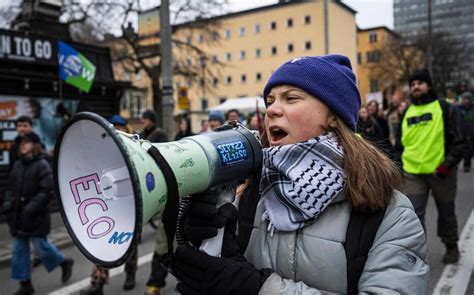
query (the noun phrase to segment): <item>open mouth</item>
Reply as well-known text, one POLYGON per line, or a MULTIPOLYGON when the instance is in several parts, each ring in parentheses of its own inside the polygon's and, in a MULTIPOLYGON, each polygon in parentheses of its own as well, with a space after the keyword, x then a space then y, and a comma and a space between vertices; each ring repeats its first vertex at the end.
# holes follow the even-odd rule
POLYGON ((284 130, 278 127, 270 127, 269 132, 270 130, 271 143, 276 143, 280 141, 288 135, 288 133, 284 130))

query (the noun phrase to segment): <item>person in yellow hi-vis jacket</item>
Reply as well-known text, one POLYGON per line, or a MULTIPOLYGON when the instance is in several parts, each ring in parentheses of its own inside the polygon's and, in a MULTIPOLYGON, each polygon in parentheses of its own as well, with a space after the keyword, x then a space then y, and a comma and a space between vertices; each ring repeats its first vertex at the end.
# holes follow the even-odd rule
POLYGON ((397 139, 396 148, 401 154, 401 162, 404 174, 404 192, 410 199, 423 225, 426 206, 430 190, 434 197, 438 212, 438 234, 448 250, 442 259, 445 264, 456 263, 459 259, 457 219, 455 213, 455 200, 457 189, 457 166, 465 152, 466 144, 461 129, 461 117, 456 107, 445 101, 438 99, 433 88, 432 80, 430 74, 427 70, 420 70, 413 73, 409 80, 411 104, 402 117, 397 139))

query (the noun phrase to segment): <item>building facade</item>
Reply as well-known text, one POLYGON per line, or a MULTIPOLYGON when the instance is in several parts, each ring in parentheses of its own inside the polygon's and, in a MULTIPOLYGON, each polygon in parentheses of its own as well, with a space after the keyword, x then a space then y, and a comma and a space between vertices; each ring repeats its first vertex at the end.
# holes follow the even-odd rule
POLYGON ((380 74, 380 69, 384 67, 379 64, 384 61, 384 50, 384 46, 389 46, 393 38, 398 38, 398 36, 391 30, 387 27, 381 26, 379 27, 375 27, 363 29, 358 29, 357 38, 357 45, 358 49, 357 56, 357 68, 358 84, 361 95, 362 102, 365 103, 369 100, 375 99, 381 102, 383 96, 389 97, 396 89, 397 85, 397 80, 395 76, 391 79, 380 74))
MULTIPOLYGON (((474 84, 474 45, 474 4, 472 0, 431 0, 431 14, 432 34, 443 33, 447 35, 444 41, 450 44, 450 46, 460 46, 465 54, 465 68, 459 73, 456 76, 458 80, 468 81, 472 88, 474 84)), ((419 37, 428 33, 428 14, 429 12, 428 1, 424 0, 393 0, 395 31, 400 34, 402 38, 410 42, 415 42, 419 37)))
MULTIPOLYGON (((258 96, 262 94, 265 83, 278 66, 287 60, 301 56, 336 53, 348 56, 351 60, 355 72, 357 72, 357 57, 355 11, 339 1, 325 1, 290 1, 224 15, 205 20, 213 24, 212 29, 201 29, 193 23, 185 23, 173 27, 173 39, 199 49, 199 51, 181 50, 173 43, 173 64, 180 63, 181 68, 188 68, 193 74, 187 76, 183 74, 174 76, 175 114, 186 112, 192 120, 193 130, 197 131, 201 119, 207 118, 207 110, 223 102, 228 98, 258 96), (187 96, 189 100, 189 109, 185 110, 179 108, 178 95, 183 88, 187 90, 187 96)), ((151 95, 147 95, 146 107, 152 107, 151 95)), ((154 14, 147 10, 144 17, 152 19, 154 14)), ((146 20, 141 19, 141 25, 148 26, 146 20)), ((147 27, 147 35, 154 35, 147 27)))

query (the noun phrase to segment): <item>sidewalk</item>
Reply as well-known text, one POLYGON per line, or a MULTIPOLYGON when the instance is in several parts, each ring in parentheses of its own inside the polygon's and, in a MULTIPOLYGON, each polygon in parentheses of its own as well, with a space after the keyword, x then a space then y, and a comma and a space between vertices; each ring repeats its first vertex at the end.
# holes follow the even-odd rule
MULTIPOLYGON (((68 246, 73 243, 62 221, 61 217, 59 213, 51 213, 51 232, 48 236, 48 240, 49 240, 59 248, 63 248, 68 246)), ((7 223, 0 223, 0 265, 10 262, 12 255, 12 242, 13 238, 11 237, 7 223)))

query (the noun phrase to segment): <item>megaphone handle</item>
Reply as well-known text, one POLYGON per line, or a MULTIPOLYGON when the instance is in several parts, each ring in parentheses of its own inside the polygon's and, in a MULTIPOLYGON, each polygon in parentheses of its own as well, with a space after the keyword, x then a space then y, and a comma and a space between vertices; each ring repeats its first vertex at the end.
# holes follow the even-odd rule
POLYGON ((221 227, 223 228, 218 229, 218 233, 215 237, 203 240, 199 249, 200 250, 208 254, 209 255, 216 257, 220 257, 221 255, 222 247, 223 243, 224 231, 225 227, 221 227))
MULTIPOLYGON (((203 240, 199 249, 200 250, 212 256, 217 257, 221 256, 224 234, 225 226, 217 230, 219 231, 215 237, 203 240)), ((227 186, 223 186, 220 194, 219 195, 217 206, 218 208, 227 203, 233 203, 235 197, 235 193, 236 185, 229 185, 227 186)))

